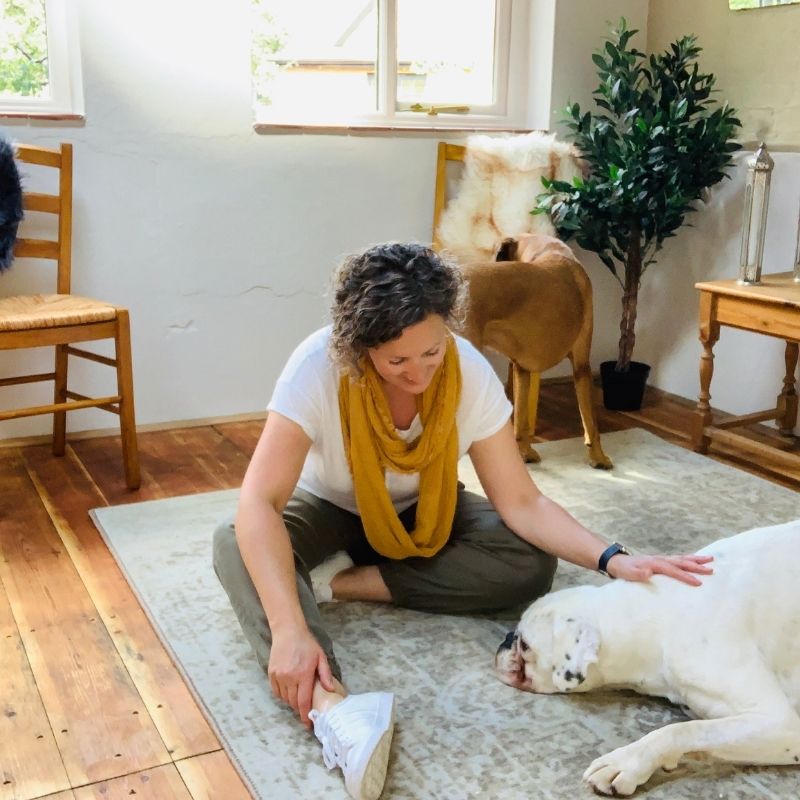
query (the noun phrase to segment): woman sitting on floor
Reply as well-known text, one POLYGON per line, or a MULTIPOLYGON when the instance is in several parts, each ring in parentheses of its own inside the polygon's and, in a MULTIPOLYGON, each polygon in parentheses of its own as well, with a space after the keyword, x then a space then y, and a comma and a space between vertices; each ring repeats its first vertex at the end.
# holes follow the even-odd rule
MULTIPOLYGON (((537 489, 520 457, 509 420, 511 406, 491 366, 471 344, 453 333, 465 293, 459 271, 426 247, 415 244, 385 244, 346 259, 334 275, 333 325, 311 334, 292 354, 275 386, 266 423, 244 479, 236 519, 217 528, 214 543, 214 567, 276 696, 292 707, 321 740, 326 766, 342 768, 348 792, 355 798, 377 798, 383 789, 394 722, 394 696, 388 692, 348 695, 317 603, 346 600, 383 602, 423 611, 449 613, 492 612, 530 602, 550 589, 558 557, 593 570, 609 546, 537 489), (457 460, 468 452, 487 499, 464 490, 457 482, 457 460)), ((640 582, 659 572, 695 586, 700 583, 693 573, 710 574, 702 556, 633 556, 618 552, 607 564, 611 576, 640 582)))

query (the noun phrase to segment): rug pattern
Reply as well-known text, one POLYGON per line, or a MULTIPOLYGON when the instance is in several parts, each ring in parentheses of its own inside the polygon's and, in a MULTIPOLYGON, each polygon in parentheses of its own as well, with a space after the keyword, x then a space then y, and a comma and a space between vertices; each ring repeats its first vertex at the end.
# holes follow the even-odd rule
MULTIPOLYGON (((447 617, 359 603, 327 605, 323 608, 350 691, 393 690, 398 697, 398 720, 384 799, 389 800, 572 800, 594 796, 579 777, 593 758, 667 723, 686 718, 667 702, 625 692, 540 696, 518 692, 500 683, 492 673, 493 654, 505 632, 517 622, 519 609, 496 617, 447 617)), ((216 522, 233 512, 237 491, 227 491, 94 510, 92 515, 143 604, 258 798, 265 800, 346 799, 340 775, 324 770, 318 744, 270 694, 211 567, 211 534, 216 522)), ((799 494, 665 442, 637 428, 604 436, 604 447, 616 464, 610 473, 588 468, 581 439, 536 445, 544 460, 530 469, 539 487, 595 532, 644 552, 690 552, 715 539, 757 526, 781 523, 800 516, 799 494)), ((782 800, 800 795, 800 771, 792 768, 746 768, 689 761, 670 774, 660 773, 637 795, 652 800, 782 800)), ((562 562, 553 588, 606 579, 562 562)), ((461 463, 461 476, 469 489, 480 490, 468 462, 461 463)))

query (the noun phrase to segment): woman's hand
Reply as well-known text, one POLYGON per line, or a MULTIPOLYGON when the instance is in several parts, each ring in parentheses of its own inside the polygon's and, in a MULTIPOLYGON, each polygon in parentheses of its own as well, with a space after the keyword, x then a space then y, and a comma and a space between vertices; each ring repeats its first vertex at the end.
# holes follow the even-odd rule
POLYGON ((644 556, 617 554, 609 560, 607 567, 608 574, 615 578, 619 578, 630 581, 648 581, 653 575, 661 574, 693 586, 698 586, 702 583, 695 575, 712 575, 714 570, 706 565, 713 560, 713 556, 707 555, 659 556, 644 556))
POLYGON ((318 677, 323 688, 328 691, 334 691, 334 684, 328 661, 323 649, 308 629, 298 631, 293 629, 279 632, 273 631, 273 639, 268 668, 268 674, 272 690, 275 696, 287 704, 298 713, 303 724, 310 726, 308 715, 312 705, 313 690, 318 677))

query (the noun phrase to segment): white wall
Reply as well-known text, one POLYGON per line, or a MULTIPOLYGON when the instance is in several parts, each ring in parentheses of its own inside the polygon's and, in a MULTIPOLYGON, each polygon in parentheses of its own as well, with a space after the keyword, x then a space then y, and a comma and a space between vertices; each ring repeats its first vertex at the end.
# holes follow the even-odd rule
POLYGON ((627 20, 629 28, 642 31, 637 38, 640 48, 645 48, 649 0, 572 0, 530 0, 529 36, 530 42, 529 75, 528 123, 531 128, 558 130, 567 103, 578 102, 584 109, 592 106, 592 93, 597 83, 596 67, 591 59, 592 53, 601 47, 611 28, 623 17, 627 20))
MULTIPOLYGON (((124 304, 131 308, 138 423, 143 424, 230 415, 262 410, 286 355, 298 340, 325 320, 327 276, 341 254, 384 240, 429 240, 437 137, 274 136, 253 134, 249 99, 248 0, 211 0, 207 2, 138 0, 79 0, 86 107, 85 124, 0 122, 2 129, 16 140, 52 144, 65 139, 75 142, 74 291, 124 304)), ((741 183, 738 179, 715 194, 710 211, 668 245, 664 259, 644 281, 636 358, 654 361, 653 383, 692 398, 697 391, 696 299, 692 285, 697 278, 734 277, 741 183)), ((554 66, 549 87, 553 110, 573 99, 586 102, 596 81, 590 58, 611 23, 624 14, 636 28, 648 26, 647 0, 543 0, 553 3, 554 66)), ((620 303, 617 285, 594 255, 584 258, 596 290, 595 364, 615 354, 620 303)), ((712 387, 715 403, 729 411, 747 405, 760 389, 724 375, 729 335, 718 346, 718 370, 712 387)), ((796 214, 790 198, 798 183, 794 155, 777 165, 772 206, 796 214)), ((784 224, 776 212, 769 222, 776 235, 767 248, 767 260, 784 267, 795 225, 784 224)), ((47 432, 49 417, 0 424, 0 438, 47 432)), ((113 427, 115 419, 98 410, 70 414, 70 430, 113 427)), ((74 373, 91 373, 77 391, 112 392, 101 367, 77 362, 74 373)), ((21 262, 3 279, 3 294, 32 286, 31 271, 21 262)), ((5 388, 3 398, 45 402, 44 387, 5 388)), ((753 358, 738 359, 760 371, 764 342, 741 345, 753 358)), ((0 353, 0 375, 20 370, 19 354, 0 353)), ((43 350, 35 371, 50 369, 43 350)), ((768 375, 770 399, 779 385, 768 375)))
MULTIPOLYGON (((382 240, 430 239, 436 139, 256 135, 252 130, 249 90, 249 0, 216 0, 212 2, 137 0, 80 0, 80 22, 87 118, 84 125, 0 123, 1 128, 16 140, 49 144, 65 139, 75 142, 74 291, 129 306, 132 318, 137 422, 148 423, 242 413, 263 410, 281 365, 295 343, 325 320, 327 277, 340 255, 382 240)), ((70 430, 114 426, 115 418, 92 409, 68 415, 70 430)), ((0 437, 46 432, 50 419, 42 417, 2 424, 0 437)), ((28 284, 27 265, 20 261, 3 280, 4 294, 28 284)), ((50 388, 29 386, 2 390, 33 402, 43 402, 50 388)), ((0 358, 0 375, 18 371, 19 353, 0 358)), ((76 362, 76 375, 84 368, 101 377, 104 368, 76 362)), ((43 350, 36 371, 49 369, 43 350)), ((112 386, 102 380, 95 390, 110 393, 112 386)))
MULTIPOLYGON (((746 141, 762 137, 773 146, 774 168, 764 258, 764 274, 792 270, 797 235, 800 188, 800 99, 797 88, 800 53, 796 40, 800 29, 800 4, 735 13, 729 10, 727 0, 651 0, 648 24, 648 51, 660 51, 683 34, 696 33, 704 50, 700 55, 701 70, 716 74, 719 100, 727 100, 739 113, 743 123, 741 138, 746 141)), ((668 241, 652 272, 645 275, 639 308, 639 333, 635 357, 653 363, 652 384, 691 399, 699 392, 698 370, 700 347, 697 337, 697 291, 693 288, 695 281, 737 278, 746 162, 752 152, 739 152, 730 179, 715 187, 707 206, 687 218, 693 227, 684 226, 676 238, 668 241)), ((738 414, 773 407, 784 376, 783 342, 722 327, 721 338, 715 348, 715 370, 711 388, 713 406, 738 414)))

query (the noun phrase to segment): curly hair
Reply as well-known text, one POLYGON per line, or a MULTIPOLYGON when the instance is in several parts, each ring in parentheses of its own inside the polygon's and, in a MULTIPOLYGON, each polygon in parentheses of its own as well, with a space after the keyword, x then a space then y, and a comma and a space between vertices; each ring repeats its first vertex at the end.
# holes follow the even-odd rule
POLYGON ((464 280, 456 265, 422 244, 389 242, 372 247, 362 253, 347 256, 334 272, 332 284, 333 300, 331 310, 333 325, 330 347, 331 358, 342 368, 358 374, 358 362, 367 350, 398 338, 406 328, 422 321, 431 314, 439 314, 449 327, 457 329, 462 321, 466 292, 464 280))

